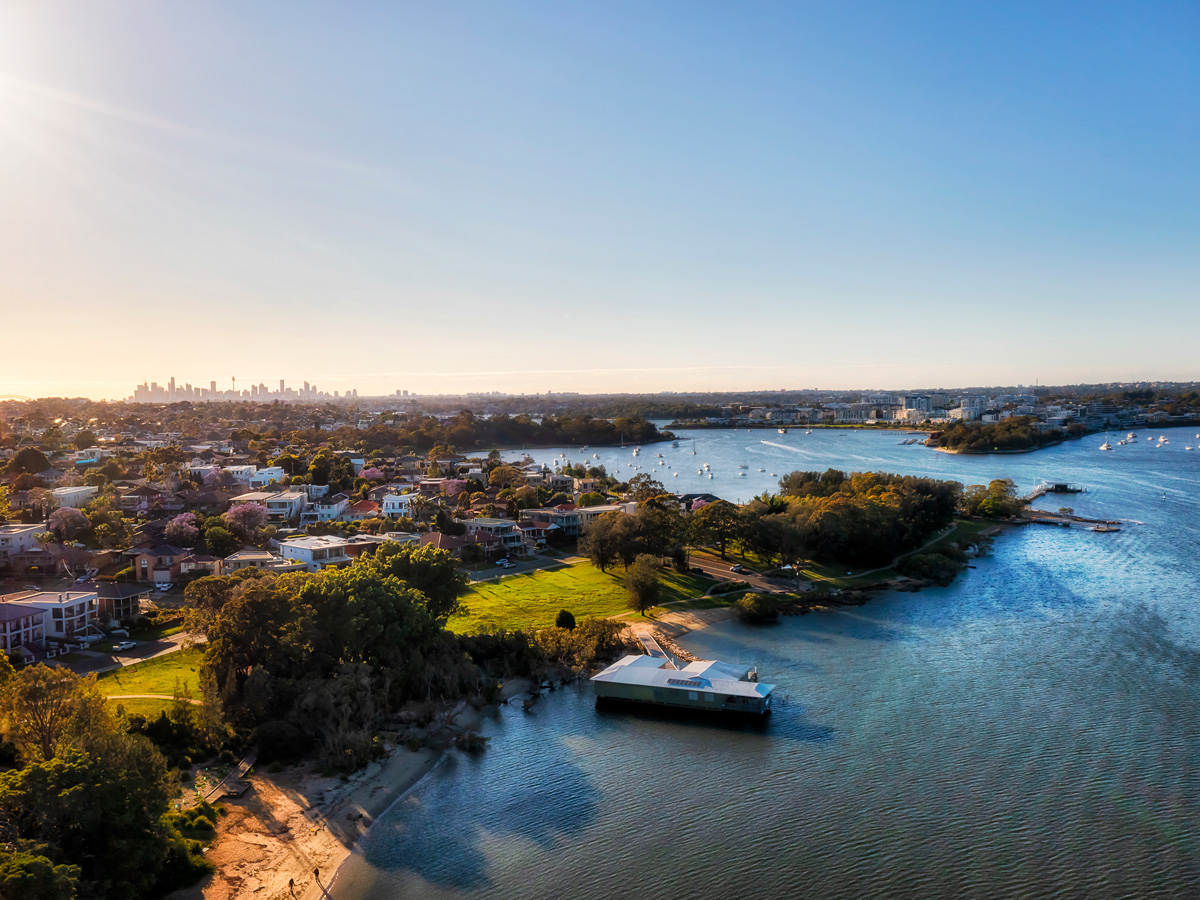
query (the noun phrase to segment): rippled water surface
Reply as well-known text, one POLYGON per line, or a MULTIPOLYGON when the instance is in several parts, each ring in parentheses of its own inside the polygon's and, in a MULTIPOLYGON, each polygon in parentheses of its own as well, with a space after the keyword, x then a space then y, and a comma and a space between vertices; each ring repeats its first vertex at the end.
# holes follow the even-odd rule
MULTIPOLYGON (((1112 535, 1048 528, 1018 530, 999 539, 994 553, 949 588, 878 598, 862 608, 793 618, 759 629, 732 622, 692 634, 684 641, 697 655, 755 663, 790 699, 759 728, 596 709, 586 687, 552 693, 530 714, 506 707, 487 727, 492 745, 478 758, 455 753, 379 822, 334 883, 337 898, 610 898, 628 893, 661 898, 1191 897, 1200 891, 1200 727, 1197 723, 1200 629, 1196 614, 1200 453, 1182 450, 1192 435, 1176 431, 1161 451, 1146 442, 1101 454, 1092 438, 1027 456, 957 457, 897 445, 900 436, 869 433, 780 436, 805 445, 793 450, 756 444, 762 433, 701 432, 712 465, 735 468, 742 454, 768 461, 742 497, 773 486, 766 475, 802 468, 885 469, 980 482, 1008 474, 1027 487, 1046 477, 1088 484, 1088 494, 1044 502, 1144 522, 1112 535)), ((711 481, 669 487, 718 490, 711 481)))

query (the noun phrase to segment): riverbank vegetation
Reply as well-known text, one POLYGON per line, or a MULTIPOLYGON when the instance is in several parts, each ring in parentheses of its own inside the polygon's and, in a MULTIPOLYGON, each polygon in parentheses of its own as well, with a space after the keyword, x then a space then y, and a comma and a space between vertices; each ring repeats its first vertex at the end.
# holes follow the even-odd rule
POLYGON ((938 448, 963 453, 1016 452, 1032 450, 1086 434, 1088 430, 1079 424, 1072 424, 1063 428, 1039 429, 1033 416, 1012 417, 998 423, 958 422, 931 437, 929 443, 938 448))
POLYGON ((134 733, 107 707, 93 677, 80 677, 66 670, 37 665, 14 673, 0 654, 0 731, 4 739, 0 744, 0 896, 7 898, 119 898, 129 900, 160 895, 190 884, 211 868, 203 859, 195 828, 185 837, 169 810, 179 779, 158 747, 145 735, 134 733))

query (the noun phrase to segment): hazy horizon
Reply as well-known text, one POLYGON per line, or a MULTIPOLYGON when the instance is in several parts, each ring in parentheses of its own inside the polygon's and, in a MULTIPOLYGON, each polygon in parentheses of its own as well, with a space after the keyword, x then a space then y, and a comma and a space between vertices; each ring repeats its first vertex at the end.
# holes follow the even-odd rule
POLYGON ((0 294, 8 339, 0 366, 0 395, 126 397, 141 381, 314 382, 324 390, 388 393, 744 391, 778 387, 893 390, 918 384, 1054 384, 1197 379, 1193 342, 1200 313, 1200 9, 1183 5, 1006 4, 994 7, 872 3, 709 7, 675 3, 559 7, 541 3, 354 6, 25 2, 0 5, 0 294))

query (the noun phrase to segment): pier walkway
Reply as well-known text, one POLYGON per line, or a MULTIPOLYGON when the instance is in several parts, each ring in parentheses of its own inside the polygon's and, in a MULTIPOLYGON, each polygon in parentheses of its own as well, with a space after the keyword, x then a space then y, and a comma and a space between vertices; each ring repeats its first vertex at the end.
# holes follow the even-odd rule
POLYGON ((633 633, 642 645, 647 655, 652 657, 666 660, 666 666, 673 669, 677 668, 672 657, 663 650, 647 626, 632 624, 633 633))

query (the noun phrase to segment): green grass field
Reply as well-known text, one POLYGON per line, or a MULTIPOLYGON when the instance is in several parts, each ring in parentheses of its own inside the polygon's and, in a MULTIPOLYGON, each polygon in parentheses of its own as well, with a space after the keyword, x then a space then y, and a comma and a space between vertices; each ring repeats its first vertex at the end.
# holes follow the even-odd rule
POLYGON ((177 679, 189 687, 194 698, 199 698, 200 692, 199 667, 203 652, 196 650, 182 650, 98 676, 98 687, 104 695, 123 694, 159 694, 173 696, 177 679))
MULTIPOLYGON (((448 628, 457 633, 473 633, 488 630, 517 630, 552 626, 559 609, 569 609, 578 620, 590 616, 605 617, 625 612, 629 607, 620 567, 605 574, 586 561, 553 570, 504 577, 498 581, 473 587, 462 598, 468 614, 451 618, 448 628)), ((701 595, 712 582, 707 578, 663 570, 663 602, 671 602, 701 595)))

